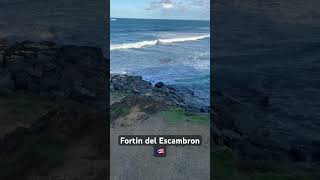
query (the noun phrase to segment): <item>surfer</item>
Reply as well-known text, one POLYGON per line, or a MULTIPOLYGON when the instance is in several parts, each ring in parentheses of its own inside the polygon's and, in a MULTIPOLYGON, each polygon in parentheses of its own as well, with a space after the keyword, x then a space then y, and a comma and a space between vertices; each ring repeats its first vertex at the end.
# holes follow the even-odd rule
POLYGON ((156 45, 159 45, 160 44, 160 40, 158 38, 156 41, 156 45))

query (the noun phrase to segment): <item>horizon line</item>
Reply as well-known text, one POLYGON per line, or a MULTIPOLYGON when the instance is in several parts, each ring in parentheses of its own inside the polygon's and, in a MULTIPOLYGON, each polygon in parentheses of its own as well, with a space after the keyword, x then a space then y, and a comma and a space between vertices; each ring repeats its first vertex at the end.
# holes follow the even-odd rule
POLYGON ((151 20, 174 20, 189 21, 210 21, 210 19, 169 19, 153 18, 132 18, 118 17, 120 18, 115 17, 111 17, 108 19, 136 19, 151 20))

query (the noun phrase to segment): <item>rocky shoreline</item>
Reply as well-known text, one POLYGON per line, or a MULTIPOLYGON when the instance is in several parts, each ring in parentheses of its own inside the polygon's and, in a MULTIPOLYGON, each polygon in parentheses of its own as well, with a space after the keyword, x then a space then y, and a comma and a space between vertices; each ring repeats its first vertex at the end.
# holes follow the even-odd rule
POLYGON ((101 107, 106 101, 106 78, 107 74, 105 70, 108 66, 100 48, 68 45, 64 46, 60 46, 51 42, 41 42, 37 43, 29 41, 11 44, 3 40, 0 43, 0 62, 1 66, 0 71, 0 93, 4 95, 12 93, 16 91, 26 91, 34 93, 47 95, 53 97, 70 98, 76 100, 89 102, 94 104, 99 103, 101 107))
POLYGON ((0 44, 0 100, 1 104, 0 119, 1 134, 0 139, 0 179, 21 179, 22 175, 26 179, 32 179, 36 177, 65 177, 85 179, 105 179, 108 166, 106 143, 107 136, 106 123, 107 98, 107 61, 104 57, 101 48, 67 45, 60 45, 50 42, 34 42, 28 41, 13 43, 1 39, 0 44))
POLYGON ((201 105, 193 103, 195 97, 193 97, 193 92, 190 91, 186 92, 177 89, 171 86, 166 85, 162 82, 157 82, 156 84, 152 85, 153 84, 142 79, 142 77, 138 76, 123 75, 117 74, 112 74, 110 77, 110 93, 116 92, 120 92, 129 94, 133 96, 141 96, 150 97, 156 101, 162 104, 169 106, 175 106, 183 109, 188 112, 197 113, 201 113, 208 114, 210 110, 210 106, 201 105))

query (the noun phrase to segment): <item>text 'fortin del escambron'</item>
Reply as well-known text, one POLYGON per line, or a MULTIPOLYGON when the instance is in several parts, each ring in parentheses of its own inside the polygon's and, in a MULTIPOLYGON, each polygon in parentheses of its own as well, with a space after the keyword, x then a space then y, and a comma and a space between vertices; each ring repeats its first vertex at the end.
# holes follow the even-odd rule
POLYGON ((202 137, 198 135, 163 135, 165 136, 157 135, 158 136, 150 135, 121 135, 118 137, 118 141, 119 145, 176 145, 174 146, 181 145, 183 146, 188 145, 192 145, 196 146, 202 144, 202 137))

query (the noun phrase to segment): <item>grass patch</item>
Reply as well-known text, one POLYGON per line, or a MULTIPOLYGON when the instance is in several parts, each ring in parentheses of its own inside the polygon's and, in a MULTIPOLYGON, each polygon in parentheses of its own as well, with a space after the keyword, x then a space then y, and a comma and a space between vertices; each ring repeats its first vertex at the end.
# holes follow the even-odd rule
POLYGON ((162 111, 160 112, 160 116, 166 120, 171 123, 189 122, 198 123, 208 123, 209 121, 209 116, 207 115, 196 114, 192 113, 188 113, 184 110, 181 108, 169 108, 168 110, 162 111))
POLYGON ((211 179, 218 180, 316 180, 309 175, 304 174, 300 172, 295 169, 286 171, 284 170, 273 171, 273 170, 261 172, 257 167, 257 169, 253 169, 249 172, 242 172, 239 167, 239 162, 234 154, 230 149, 226 148, 219 148, 211 151, 211 156, 213 164, 211 167, 211 179))
POLYGON ((187 121, 186 120, 186 116, 184 111, 183 110, 183 109, 178 108, 176 109, 171 109, 160 112, 161 117, 162 117, 166 120, 170 122, 176 123, 181 122, 187 121))
POLYGON ((209 121, 209 117, 208 115, 204 115, 190 114, 192 115, 187 115, 189 121, 193 122, 204 123, 208 123, 209 121))
POLYGON ((114 91, 116 92, 111 92, 110 95, 110 104, 114 104, 113 103, 121 101, 122 99, 128 96, 128 94, 124 92, 114 91))

